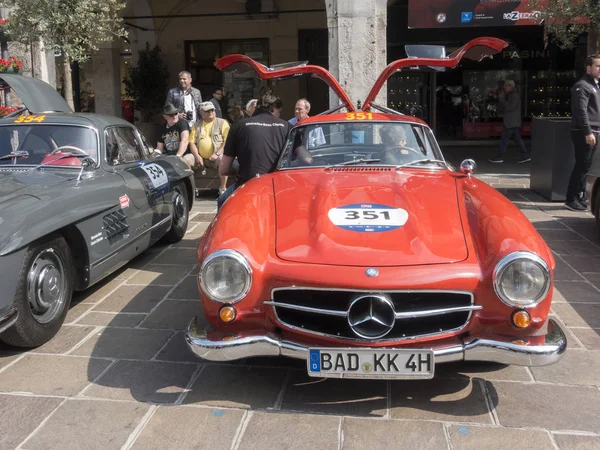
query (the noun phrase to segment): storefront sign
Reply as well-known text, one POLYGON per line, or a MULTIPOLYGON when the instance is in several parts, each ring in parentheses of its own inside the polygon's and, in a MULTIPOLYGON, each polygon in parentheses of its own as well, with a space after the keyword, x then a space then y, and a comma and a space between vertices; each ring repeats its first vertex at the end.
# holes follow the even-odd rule
POLYGON ((532 11, 528 8, 527 0, 498 0, 494 1, 484 0, 409 0, 408 17, 408 28, 429 28, 507 26, 520 25, 540 25, 542 18, 541 13, 537 11, 532 11))

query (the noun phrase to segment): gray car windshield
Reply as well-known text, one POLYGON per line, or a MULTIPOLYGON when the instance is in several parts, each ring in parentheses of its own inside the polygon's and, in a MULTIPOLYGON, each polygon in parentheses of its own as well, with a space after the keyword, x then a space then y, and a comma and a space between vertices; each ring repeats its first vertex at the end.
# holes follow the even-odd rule
POLYGON ((332 122, 300 126, 292 130, 286 142, 278 168, 282 169, 298 167, 320 167, 352 165, 383 165, 402 166, 407 164, 425 160, 424 164, 412 165, 410 167, 441 167, 433 161, 443 159, 428 128, 415 124, 398 122, 382 122, 350 121, 348 122, 332 122))
POLYGON ((20 165, 37 165, 42 164, 50 166, 56 165, 65 166, 79 166, 81 157, 75 158, 63 157, 70 152, 74 152, 78 149, 82 150, 98 162, 98 146, 96 134, 93 130, 85 127, 64 125, 33 124, 29 125, 21 125, 8 125, 0 126, 0 165, 3 166, 15 164, 20 165))

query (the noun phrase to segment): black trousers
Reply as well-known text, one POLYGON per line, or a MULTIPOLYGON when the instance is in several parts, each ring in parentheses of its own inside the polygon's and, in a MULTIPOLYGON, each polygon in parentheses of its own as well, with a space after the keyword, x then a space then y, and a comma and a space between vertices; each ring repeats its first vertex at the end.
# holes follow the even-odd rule
POLYGON ((585 140, 586 132, 571 130, 571 135, 574 146, 575 158, 575 164, 569 182, 566 197, 567 202, 573 201, 585 192, 585 177, 590 167, 595 153, 600 144, 600 134, 594 132, 596 139, 596 144, 592 146, 588 145, 585 140))

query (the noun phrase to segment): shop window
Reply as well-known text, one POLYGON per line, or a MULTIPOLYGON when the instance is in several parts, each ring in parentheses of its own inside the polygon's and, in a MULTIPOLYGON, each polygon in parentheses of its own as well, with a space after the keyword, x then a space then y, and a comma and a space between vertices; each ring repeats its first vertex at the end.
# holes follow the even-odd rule
POLYGON ((215 89, 222 87, 227 91, 227 96, 222 99, 222 107, 223 115, 229 118, 239 117, 239 110, 244 111, 246 103, 251 99, 260 97, 262 87, 267 83, 261 80, 253 73, 239 74, 228 72, 221 72, 214 67, 214 62, 221 57, 231 54, 244 54, 262 64, 269 66, 268 39, 246 39, 242 40, 202 41, 186 41, 186 66, 192 75, 194 87, 200 89, 203 99, 207 100, 211 98, 215 89))

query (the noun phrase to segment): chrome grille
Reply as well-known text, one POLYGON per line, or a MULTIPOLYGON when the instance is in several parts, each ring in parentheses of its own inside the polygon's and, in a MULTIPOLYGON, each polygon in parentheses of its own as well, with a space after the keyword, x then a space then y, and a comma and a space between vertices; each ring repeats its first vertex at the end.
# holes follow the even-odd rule
POLYGON ((440 291, 401 291, 371 292, 293 288, 273 289, 271 301, 264 302, 273 307, 277 319, 284 325, 312 333, 347 339, 371 341, 356 335, 348 321, 348 311, 353 300, 366 294, 383 295, 391 300, 394 307, 396 319, 393 327, 383 340, 396 340, 411 339, 459 330, 467 324, 473 311, 482 307, 473 304, 473 295, 468 292, 440 291))

